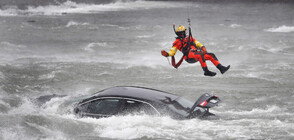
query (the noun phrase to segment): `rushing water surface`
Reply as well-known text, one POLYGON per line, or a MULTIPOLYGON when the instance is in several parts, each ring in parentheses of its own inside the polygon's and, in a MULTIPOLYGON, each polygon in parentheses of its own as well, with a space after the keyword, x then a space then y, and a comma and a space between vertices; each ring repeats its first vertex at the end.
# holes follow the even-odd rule
MULTIPOLYGON (((242 2, 209 3, 193 1, 116 1, 101 1, 87 0, 82 3, 78 1, 53 0, 41 3, 32 0, 18 1, 2 0, 0 11, 0 139, 8 140, 23 139, 130 139, 294 139, 294 32, 294 3, 272 3, 260 2, 256 3, 242 2), (99 119, 87 118, 79 118, 72 114, 72 108, 64 107, 64 103, 68 100, 91 94, 109 87, 122 85, 139 86, 153 88, 166 91, 195 100, 203 93, 210 93, 219 96, 222 100, 221 105, 210 110, 220 116, 221 120, 175 120, 166 116, 117 116, 99 119), (208 51, 215 53, 223 65, 231 64, 231 69, 223 75, 208 61, 209 69, 218 73, 215 77, 205 77, 199 63, 193 64, 183 63, 178 70, 172 68, 167 59, 161 56, 160 49, 170 49, 175 36, 172 27, 173 23, 187 25, 187 15, 191 18, 193 36, 207 47, 208 51), (53 99, 41 106, 34 103, 34 99, 41 95, 68 95, 62 98, 53 99)), ((177 60, 182 56, 179 51, 176 56, 177 60)))

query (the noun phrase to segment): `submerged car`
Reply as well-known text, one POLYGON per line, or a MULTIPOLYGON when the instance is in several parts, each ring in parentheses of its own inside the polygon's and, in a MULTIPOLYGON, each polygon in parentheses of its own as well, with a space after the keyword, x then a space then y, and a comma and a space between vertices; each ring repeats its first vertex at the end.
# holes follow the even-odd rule
POLYGON ((96 118, 107 117, 115 115, 122 115, 133 114, 137 115, 144 114, 150 115, 169 116, 176 119, 189 119, 193 118, 210 119, 217 119, 218 117, 214 114, 209 112, 209 108, 216 106, 221 100, 216 96, 206 93, 199 97, 197 101, 194 103, 182 97, 166 92, 148 88, 140 87, 122 86, 114 87, 103 90, 93 95, 83 99, 77 103, 74 109, 74 113, 82 117, 92 117, 96 118))

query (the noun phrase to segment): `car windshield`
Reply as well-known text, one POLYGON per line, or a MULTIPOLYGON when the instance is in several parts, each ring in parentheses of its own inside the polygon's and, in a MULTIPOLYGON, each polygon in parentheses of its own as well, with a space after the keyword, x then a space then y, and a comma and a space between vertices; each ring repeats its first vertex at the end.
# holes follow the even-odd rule
POLYGON ((188 107, 190 109, 193 105, 194 103, 191 101, 185 98, 181 97, 178 98, 174 100, 176 101, 180 104, 185 108, 187 109, 188 107))
POLYGON ((174 111, 185 116, 189 115, 188 114, 188 112, 193 105, 194 103, 190 101, 189 100, 182 97, 180 97, 174 100, 169 99, 171 98, 166 97, 166 104, 168 104, 169 108, 170 108, 174 111))

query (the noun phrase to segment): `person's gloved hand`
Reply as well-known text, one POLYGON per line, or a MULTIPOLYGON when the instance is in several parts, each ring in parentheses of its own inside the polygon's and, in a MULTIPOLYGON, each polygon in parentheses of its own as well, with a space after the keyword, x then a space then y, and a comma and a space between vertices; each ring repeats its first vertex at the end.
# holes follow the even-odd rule
POLYGON ((163 56, 168 57, 170 55, 164 50, 162 50, 161 53, 163 56))

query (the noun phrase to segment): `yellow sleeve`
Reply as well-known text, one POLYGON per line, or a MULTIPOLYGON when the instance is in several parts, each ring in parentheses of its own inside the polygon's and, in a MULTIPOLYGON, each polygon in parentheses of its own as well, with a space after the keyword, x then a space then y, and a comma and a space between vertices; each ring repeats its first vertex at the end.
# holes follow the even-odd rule
POLYGON ((168 52, 169 56, 174 56, 176 54, 177 50, 177 48, 176 47, 172 47, 170 51, 168 52))
POLYGON ((194 42, 197 48, 199 49, 203 46, 199 41, 195 40, 195 42, 194 42))

